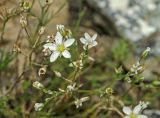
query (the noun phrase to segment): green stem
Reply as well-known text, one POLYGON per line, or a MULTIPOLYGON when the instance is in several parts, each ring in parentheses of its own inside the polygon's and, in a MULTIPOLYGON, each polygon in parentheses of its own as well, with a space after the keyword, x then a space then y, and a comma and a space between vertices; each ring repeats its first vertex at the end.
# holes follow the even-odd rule
POLYGON ((4 40, 3 35, 4 37, 5 27, 8 20, 5 20, 2 27, 1 37, 1 41, 3 41, 4 40))
POLYGON ((78 70, 76 68, 74 74, 73 78, 73 82, 77 81, 76 80, 76 76, 78 72, 78 70))
POLYGON ((26 27, 24 29, 27 34, 28 38, 28 40, 31 40, 31 37, 26 27))

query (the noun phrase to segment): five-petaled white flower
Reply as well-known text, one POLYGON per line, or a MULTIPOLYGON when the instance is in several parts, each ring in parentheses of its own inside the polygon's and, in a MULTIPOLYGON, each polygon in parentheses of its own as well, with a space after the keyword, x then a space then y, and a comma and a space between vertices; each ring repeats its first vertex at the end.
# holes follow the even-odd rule
POLYGON ((43 46, 45 51, 45 49, 49 49, 52 53, 50 57, 50 62, 54 62, 58 57, 62 55, 66 58, 71 58, 71 55, 69 51, 68 52, 68 47, 72 45, 74 43, 75 39, 71 38, 68 39, 64 41, 64 40, 60 32, 57 32, 55 38, 55 42, 53 43, 48 43, 43 46))
POLYGON ((98 44, 96 40, 97 36, 97 34, 95 34, 91 37, 88 33, 85 33, 84 36, 84 38, 80 38, 81 43, 83 43, 84 44, 83 49, 86 50, 95 46, 98 44))
POLYGON ((123 118, 149 118, 145 115, 141 115, 140 112, 147 107, 148 103, 147 101, 147 103, 143 102, 141 102, 136 106, 135 107, 133 110, 133 112, 130 107, 123 107, 123 112, 127 115, 123 118))

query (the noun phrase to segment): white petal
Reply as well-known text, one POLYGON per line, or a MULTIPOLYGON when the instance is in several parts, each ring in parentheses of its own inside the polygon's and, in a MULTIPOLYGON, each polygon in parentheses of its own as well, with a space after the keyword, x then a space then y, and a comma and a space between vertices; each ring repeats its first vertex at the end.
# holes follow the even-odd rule
POLYGON ((130 108, 128 107, 123 107, 123 111, 125 114, 130 115, 132 112, 130 108))
POLYGON ((54 62, 58 57, 60 54, 60 53, 56 51, 52 53, 50 57, 50 62, 54 62))
POLYGON ((93 46, 96 46, 98 44, 97 41, 94 41, 93 44, 93 46))
POLYGON ((66 58, 70 58, 71 56, 70 52, 67 50, 66 50, 62 52, 62 55, 66 58))
POLYGON ((130 118, 130 116, 126 116, 123 118, 130 118))
POLYGON ((85 50, 87 50, 87 45, 84 45, 83 48, 85 50))
POLYGON ((135 108, 133 109, 133 113, 136 114, 138 114, 141 110, 141 105, 139 105, 135 106, 135 108))
POLYGON ((92 45, 88 45, 88 49, 92 48, 94 46, 92 45))
POLYGON ((96 46, 98 44, 97 41, 93 41, 92 44, 92 46, 96 46))
POLYGON ((64 46, 67 47, 71 46, 74 42, 76 40, 72 38, 73 39, 68 39, 64 42, 64 46))
POLYGON ((145 115, 138 115, 137 118, 149 118, 145 115))
POLYGON ((85 38, 80 38, 81 43, 83 44, 87 44, 87 42, 85 38))
POLYGON ((58 33, 57 31, 55 38, 56 45, 57 44, 61 44, 62 42, 62 36, 59 31, 58 33))
POLYGON ((97 34, 94 34, 92 37, 92 41, 95 41, 97 37, 97 34))
POLYGON ((48 47, 51 51, 56 50, 56 45, 52 43, 46 43, 48 44, 44 44, 43 46, 46 50, 48 47))
POLYGON ((91 42, 93 43, 88 46, 89 49, 97 45, 98 44, 95 40, 94 42, 91 42))
POLYGON ((90 39, 91 39, 90 35, 89 34, 85 32, 84 37, 85 35, 85 38, 89 40, 90 39))

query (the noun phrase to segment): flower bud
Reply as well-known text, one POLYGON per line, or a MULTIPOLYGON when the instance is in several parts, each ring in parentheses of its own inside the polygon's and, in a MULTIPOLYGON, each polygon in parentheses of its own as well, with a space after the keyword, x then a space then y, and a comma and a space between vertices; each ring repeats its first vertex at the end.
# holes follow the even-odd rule
POLYGON ((46 28, 42 26, 39 30, 39 35, 42 35, 44 33, 45 29, 46 28))
POLYGON ((21 15, 20 22, 21 25, 23 29, 24 28, 27 26, 27 21, 26 17, 22 16, 21 15))
POLYGON ((74 61, 74 62, 69 64, 70 67, 76 67, 76 68, 81 70, 83 68, 83 64, 82 60, 77 60, 79 61, 74 61))
POLYGON ((41 51, 44 53, 44 56, 49 56, 51 54, 51 50, 49 48, 45 48, 41 51))
POLYGON ((72 36, 72 32, 68 29, 63 26, 65 25, 63 25, 59 24, 61 25, 57 25, 57 32, 58 30, 63 37, 63 38, 67 38, 66 39, 71 37, 72 36))
POLYGON ((88 101, 89 99, 88 95, 87 97, 84 97, 80 99, 82 102, 88 101))
POLYGON ((122 74, 123 73, 123 69, 122 66, 119 67, 115 69, 116 74, 122 74))
POLYGON ((38 89, 43 89, 45 87, 39 82, 37 81, 33 83, 33 87, 37 88, 38 89))
POLYGON ((45 65, 39 69, 38 74, 40 76, 45 74, 47 69, 47 66, 45 65))
POLYGON ((137 63, 132 66, 130 70, 132 74, 130 75, 136 75, 142 73, 144 70, 144 65, 142 64, 138 61, 137 63))
POLYGON ((152 85, 157 87, 160 86, 160 81, 156 81, 156 80, 152 82, 152 85))
POLYGON ((142 58, 146 58, 151 49, 149 48, 151 47, 147 47, 147 49, 143 52, 141 56, 142 58))
POLYGON ((22 8, 24 11, 28 11, 31 7, 31 3, 29 1, 25 1, 21 3, 22 8))
POLYGON ((34 107, 36 111, 41 111, 43 109, 44 105, 43 103, 35 103, 34 107))
POLYGON ((88 59, 91 61, 95 61, 95 59, 89 56, 88 59))
POLYGON ((55 75, 58 77, 62 77, 61 73, 57 71, 54 71, 55 75))
POLYGON ((68 85, 67 88, 67 92, 72 92, 76 90, 75 85, 76 87, 76 83, 71 84, 73 85, 68 85))
POLYGON ((0 8, 0 19, 4 20, 8 18, 7 17, 11 14, 12 9, 9 9, 5 7, 1 7, 3 8, 0 8))
POLYGON ((112 88, 106 88, 106 92, 109 96, 113 94, 113 92, 112 88))
POLYGON ((15 43, 13 46, 13 50, 12 51, 14 52, 21 53, 21 50, 19 45, 15 43))

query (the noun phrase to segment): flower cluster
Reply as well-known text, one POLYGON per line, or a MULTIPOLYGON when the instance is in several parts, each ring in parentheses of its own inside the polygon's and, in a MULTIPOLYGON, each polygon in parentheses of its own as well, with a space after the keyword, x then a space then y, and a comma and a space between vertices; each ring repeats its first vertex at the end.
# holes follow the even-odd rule
MULTIPOLYGON (((57 25, 57 31, 55 36, 47 36, 47 40, 45 44, 43 46, 43 52, 44 52, 46 56, 50 55, 50 62, 52 62, 56 61, 57 58, 62 56, 66 58, 71 58, 71 53, 69 52, 69 48, 75 41, 75 40, 72 36, 72 32, 68 29, 63 26, 65 25, 57 25)), ((83 67, 83 59, 85 56, 85 52, 89 49, 97 45, 98 44, 96 40, 97 36, 97 34, 95 34, 92 36, 91 36, 87 33, 85 33, 83 38, 80 38, 80 41, 83 45, 83 49, 86 51, 80 54, 80 59, 76 61, 72 61, 70 65, 69 63, 69 66, 73 67, 77 70, 81 70, 83 67)), ((56 71, 54 71, 55 75, 58 77, 70 82, 70 83, 66 88, 66 90, 59 88, 59 93, 72 93, 77 91, 81 86, 81 84, 77 86, 76 85, 78 84, 73 81, 69 80, 62 76, 60 72, 56 71)), ((76 109, 77 108, 81 107, 83 102, 87 101, 90 98, 88 97, 84 97, 78 100, 76 96, 74 96, 75 99, 74 104, 76 105, 76 109)), ((42 84, 36 81, 33 84, 34 87, 41 90, 46 93, 51 94, 54 92, 46 90, 42 84)), ((40 111, 43 108, 44 104, 42 103, 36 103, 35 106, 36 111, 40 111)), ((39 75, 42 75, 46 73, 46 66, 39 69, 39 75)), ((45 29, 42 27, 39 32, 39 35, 43 34, 45 29)), ((94 59, 88 56, 88 59, 92 61, 94 61, 94 59)), ((74 77, 73 79, 75 79, 74 77)))
POLYGON ((144 78, 144 76, 140 74, 144 73, 143 72, 145 68, 145 59, 148 54, 150 50, 150 49, 148 46, 147 49, 143 51, 138 61, 134 64, 132 66, 129 70, 127 74, 125 74, 125 72, 122 67, 122 66, 115 70, 117 74, 117 75, 121 76, 119 75, 124 75, 120 77, 124 78, 122 77, 124 77, 126 81, 127 80, 130 84, 130 82, 137 84, 135 83, 140 84, 138 83, 143 82, 144 78))
MULTIPOLYGON (((43 52, 47 53, 51 53, 50 60, 50 62, 54 62, 60 55, 60 57, 62 56, 66 58, 71 58, 71 55, 69 51, 69 47, 76 41, 74 40, 76 39, 72 38, 72 34, 70 30, 65 28, 64 25, 57 25, 57 32, 54 38, 54 41, 52 42, 49 40, 54 37, 52 36, 48 36, 48 40, 49 39, 46 44, 43 45, 44 49, 43 52)), ((97 37, 97 34, 94 34, 92 38, 88 33, 85 33, 84 36, 85 36, 84 38, 80 38, 80 40, 84 46, 83 45, 84 50, 86 50, 97 45, 97 41, 95 41, 97 37)), ((77 67, 82 68, 82 65, 80 60, 78 63, 81 64, 77 67)), ((74 65, 77 65, 77 61, 76 64, 74 65)))
POLYGON ((140 63, 139 61, 131 67, 131 71, 133 75, 136 75, 143 71, 143 67, 140 63))

